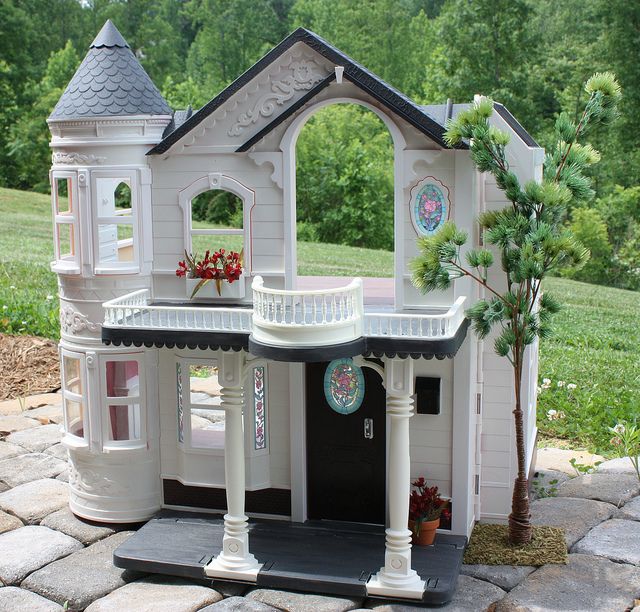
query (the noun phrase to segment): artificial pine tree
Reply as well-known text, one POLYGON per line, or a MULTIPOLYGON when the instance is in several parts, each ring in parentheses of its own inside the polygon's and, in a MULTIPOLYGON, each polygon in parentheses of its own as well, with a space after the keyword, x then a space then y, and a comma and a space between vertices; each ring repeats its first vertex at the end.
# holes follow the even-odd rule
POLYGON ((550 319, 561 307, 552 296, 541 291, 541 282, 550 271, 565 263, 581 265, 589 258, 589 251, 577 241, 565 225, 566 213, 569 206, 592 197, 593 193, 585 170, 600 159, 600 154, 589 145, 578 142, 592 126, 611 122, 617 115, 617 104, 622 93, 613 73, 597 73, 586 82, 588 100, 579 121, 575 123, 566 113, 560 114, 555 125, 556 144, 545 157, 542 183, 530 182, 523 186, 509 167, 505 152, 510 136, 489 124, 493 109, 493 100, 482 98, 447 124, 446 141, 452 146, 466 139, 469 143, 472 160, 479 171, 491 173, 511 204, 502 210, 482 213, 478 221, 486 243, 495 248, 470 249, 465 253, 466 265, 461 259, 461 249, 467 241, 467 233, 457 229, 453 223, 447 223, 435 236, 419 239, 420 255, 412 262, 413 282, 423 292, 448 288, 454 279, 468 276, 485 288, 485 296, 465 312, 478 336, 485 339, 496 326, 495 352, 508 359, 513 368, 515 396, 514 416, 518 465, 509 520, 509 539, 512 544, 528 544, 532 534, 525 455, 521 390, 525 350, 537 337, 546 338, 551 334, 550 319), (498 257, 507 282, 502 287, 488 284, 488 270, 494 263, 494 254, 498 257))

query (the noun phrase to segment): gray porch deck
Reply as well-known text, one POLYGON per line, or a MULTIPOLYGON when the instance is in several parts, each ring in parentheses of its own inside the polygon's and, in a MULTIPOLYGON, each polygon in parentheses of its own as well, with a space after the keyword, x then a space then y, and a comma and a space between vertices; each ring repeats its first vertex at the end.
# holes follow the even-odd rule
MULTIPOLYGON (((257 586, 356 597, 367 597, 366 584, 370 576, 376 573, 384 563, 384 529, 379 526, 321 521, 302 524, 285 521, 252 519, 249 526, 251 552, 263 565, 258 575, 257 586)), ((223 521, 220 515, 165 511, 145 525, 114 552, 114 564, 121 568, 200 579, 205 579, 204 566, 222 550, 223 521)), ((426 583, 422 602, 426 605, 441 605, 452 599, 466 544, 466 537, 439 533, 434 546, 412 548, 412 565, 426 583)))

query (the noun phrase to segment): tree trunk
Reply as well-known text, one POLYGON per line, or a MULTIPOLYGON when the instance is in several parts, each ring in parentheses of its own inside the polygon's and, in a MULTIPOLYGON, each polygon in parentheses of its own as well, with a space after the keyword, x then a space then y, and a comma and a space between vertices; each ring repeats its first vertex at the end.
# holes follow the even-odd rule
POLYGON ((516 347, 514 365, 515 407, 513 412, 515 421, 516 444, 518 465, 518 473, 514 483, 512 502, 512 509, 509 519, 509 540, 511 544, 522 545, 531 542, 532 530, 528 489, 528 480, 526 470, 526 462, 525 443, 523 425, 523 417, 521 401, 522 366, 524 351, 520 347, 516 347))

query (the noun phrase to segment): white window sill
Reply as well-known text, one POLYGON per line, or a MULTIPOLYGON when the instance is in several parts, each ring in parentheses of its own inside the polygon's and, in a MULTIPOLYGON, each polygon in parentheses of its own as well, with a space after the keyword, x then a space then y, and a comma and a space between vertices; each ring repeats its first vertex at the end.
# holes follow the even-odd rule
POLYGON ((65 433, 61 441, 66 448, 77 450, 84 449, 88 449, 89 447, 88 441, 84 438, 79 437, 69 433, 65 433))
POLYGON ((50 263, 50 267, 53 272, 61 274, 72 274, 76 275, 80 274, 80 269, 79 265, 75 262, 67 262, 63 260, 58 260, 50 263))
POLYGON ((133 274, 137 274, 140 272, 140 268, 137 266, 124 266, 120 267, 95 267, 93 272, 97 275, 116 275, 133 274))

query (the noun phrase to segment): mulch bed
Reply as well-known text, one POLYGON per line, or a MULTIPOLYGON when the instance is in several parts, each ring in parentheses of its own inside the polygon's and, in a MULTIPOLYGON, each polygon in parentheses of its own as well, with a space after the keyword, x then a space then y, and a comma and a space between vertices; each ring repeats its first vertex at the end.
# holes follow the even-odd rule
POLYGON ((13 399, 30 395, 55 391, 60 388, 60 375, 58 351, 57 344, 49 339, 30 336, 0 334, 0 400, 13 399))
POLYGON ((508 525, 478 524, 474 527, 464 558, 464 564, 539 566, 550 563, 559 564, 567 564, 567 548, 563 530, 555 527, 541 526, 533 526, 533 538, 530 543, 522 546, 514 546, 508 543, 508 525))

